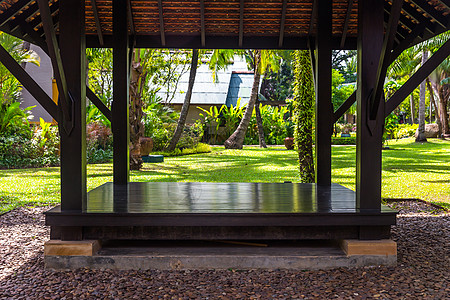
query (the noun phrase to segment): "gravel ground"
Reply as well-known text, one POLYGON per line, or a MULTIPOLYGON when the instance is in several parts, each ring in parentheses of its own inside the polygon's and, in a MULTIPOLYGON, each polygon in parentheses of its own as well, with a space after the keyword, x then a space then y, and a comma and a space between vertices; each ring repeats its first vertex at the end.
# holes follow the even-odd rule
POLYGON ((373 267, 349 269, 345 268, 323 271, 133 271, 93 271, 84 269, 68 272, 54 272, 45 270, 43 260, 43 244, 48 239, 49 231, 44 225, 42 212, 48 208, 20 208, 0 217, 0 299, 93 299, 97 298, 118 299, 143 299, 147 298, 180 299, 256 299, 290 299, 294 298, 321 299, 450 299, 450 214, 418 202, 398 202, 390 204, 400 210, 398 225, 393 228, 393 239, 398 242, 398 265, 394 267, 373 267))

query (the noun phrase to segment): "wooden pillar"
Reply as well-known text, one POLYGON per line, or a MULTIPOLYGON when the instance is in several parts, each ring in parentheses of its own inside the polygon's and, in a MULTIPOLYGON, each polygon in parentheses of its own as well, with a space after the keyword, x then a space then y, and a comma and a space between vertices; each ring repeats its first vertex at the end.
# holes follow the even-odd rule
POLYGON ((331 45, 332 29, 332 0, 323 0, 318 7, 317 22, 316 55, 315 63, 316 63, 315 71, 316 97, 315 141, 316 183, 320 185, 331 185, 331 140, 333 120, 333 114, 331 98, 331 84, 332 68, 331 63, 332 49, 331 45))
POLYGON ((112 113, 113 151, 113 176, 114 184, 123 185, 129 183, 129 144, 130 140, 129 127, 129 45, 127 15, 127 1, 119 0, 113 0, 113 94, 112 113))
POLYGON ((64 129, 61 121, 59 127, 61 150, 60 156, 61 164, 61 207, 62 211, 81 211, 86 203, 86 74, 85 29, 85 8, 84 1, 72 0, 65 0, 60 2, 59 35, 60 33, 59 44, 60 52, 66 78, 67 88, 72 97, 74 103, 71 114, 74 121, 74 126, 69 135, 64 129))
POLYGON ((381 178, 382 156, 382 132, 384 124, 384 99, 379 106, 376 120, 369 120, 370 104, 370 99, 375 88, 378 66, 383 44, 383 36, 384 32, 383 23, 383 0, 366 0, 358 2, 358 18, 359 32, 358 36, 357 73, 357 137, 356 182, 356 207, 362 211, 368 211, 379 212, 381 207, 381 178))

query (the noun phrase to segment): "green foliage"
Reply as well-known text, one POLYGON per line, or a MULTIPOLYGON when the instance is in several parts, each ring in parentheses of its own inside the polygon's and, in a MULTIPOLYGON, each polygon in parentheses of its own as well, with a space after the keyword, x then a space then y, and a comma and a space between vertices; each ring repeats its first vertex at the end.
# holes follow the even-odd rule
MULTIPOLYGON (((332 69, 332 101, 334 110, 337 110, 341 104, 345 102, 350 95, 352 94, 356 87, 352 84, 343 84, 345 80, 342 74, 338 70, 332 69)), ((349 113, 355 113, 356 109, 356 105, 352 105, 350 109, 349 108, 349 113)))
POLYGON ((398 122, 398 117, 393 113, 392 113, 387 117, 385 119, 385 123, 384 127, 383 136, 382 141, 383 139, 383 145, 388 139, 392 139, 394 136, 394 134, 399 123, 398 122))
POLYGON ((237 127, 242 118, 245 108, 245 106, 241 106, 240 103, 240 97, 237 101, 236 107, 232 107, 234 106, 232 105, 229 107, 223 105, 220 110, 221 116, 221 123, 225 125, 225 133, 227 137, 231 135, 237 127))
POLYGON ((160 151, 152 153, 152 154, 157 155, 162 155, 165 157, 171 157, 187 155, 203 153, 207 153, 211 152, 211 146, 207 144, 201 143, 199 143, 194 146, 190 148, 182 148, 184 149, 177 148, 173 151, 168 152, 166 151, 160 151))
POLYGON ((395 129, 393 133, 393 137, 396 139, 400 139, 405 138, 414 137, 415 133, 418 128, 418 124, 399 124, 395 129))
POLYGON ((113 156, 113 145, 112 134, 111 129, 107 126, 99 122, 92 122, 87 125, 86 135, 87 137, 86 149, 87 147, 87 163, 102 163, 107 162, 111 160, 113 156))
POLYGON ((356 137, 332 137, 332 144, 335 145, 356 145, 356 137))
POLYGON ((33 107, 28 107, 23 110, 20 107, 20 102, 15 102, 7 105, 7 103, 0 104, 0 135, 13 135, 17 134, 25 136, 30 137, 31 133, 30 126, 28 121, 29 113, 33 107))
POLYGON ((299 155, 300 175, 302 182, 311 183, 315 181, 313 150, 313 128, 315 95, 309 52, 305 50, 298 50, 294 52, 294 99, 292 100, 293 116, 293 123, 295 124, 294 137, 294 143, 299 155))
MULTIPOLYGON (((219 110, 216 106, 211 106, 209 110, 206 110, 200 107, 196 107, 199 109, 203 111, 205 113, 200 113, 199 115, 204 125, 204 129, 210 131, 208 130, 213 129, 211 141, 214 145, 217 141, 219 130, 219 128, 221 124, 221 116, 222 110, 227 106, 223 105, 222 105, 219 110)), ((206 137, 210 135, 208 131, 206 135, 206 137)))
MULTIPOLYGON (((263 129, 265 137, 266 144, 271 145, 280 145, 284 143, 284 139, 288 137, 287 126, 290 122, 286 117, 288 114, 288 110, 286 106, 279 107, 275 106, 265 105, 261 103, 260 106, 261 117, 263 124, 263 129)), ((254 111, 244 140, 245 145, 255 145, 259 144, 258 132, 256 120, 256 115, 254 111)))
POLYGON ((37 126, 30 136, 25 136, 22 134, 13 134, 0 136, 0 168, 27 168, 32 167, 55 166, 59 164, 59 138, 58 131, 56 126, 50 126, 45 123, 45 128, 44 129, 39 126, 37 126))
POLYGON ((176 148, 180 149, 181 150, 188 149, 192 149, 196 147, 199 143, 203 136, 203 126, 198 121, 197 123, 190 125, 186 124, 184 127, 183 131, 179 140, 176 146, 176 148))
POLYGON ((142 122, 143 122, 145 129, 145 136, 153 138, 153 151, 161 151, 166 148, 171 138, 176 127, 176 122, 179 118, 179 114, 170 108, 159 103, 152 103, 143 109, 144 115, 142 122))
POLYGON ((292 86, 293 78, 292 66, 291 65, 290 51, 284 50, 286 51, 280 51, 280 54, 283 58, 280 68, 279 72, 275 72, 271 70, 267 70, 262 81, 260 91, 261 95, 260 96, 262 102, 263 98, 266 101, 284 101, 289 98, 292 98, 293 94, 292 86))

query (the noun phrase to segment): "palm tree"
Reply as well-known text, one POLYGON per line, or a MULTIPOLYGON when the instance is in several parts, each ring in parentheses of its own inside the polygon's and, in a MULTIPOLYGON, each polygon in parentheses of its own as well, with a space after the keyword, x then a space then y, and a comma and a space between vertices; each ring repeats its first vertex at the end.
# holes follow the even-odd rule
MULTIPOLYGON (((254 78, 250 98, 240 123, 232 135, 224 142, 225 148, 230 149, 242 149, 245 136, 258 96, 259 87, 261 76, 268 68, 270 68, 275 71, 279 68, 280 57, 277 55, 277 51, 273 50, 247 50, 244 54, 249 65, 254 71, 254 78)), ((258 126, 259 136, 261 137, 262 132, 262 125, 258 126)), ((261 141, 265 141, 260 138, 260 146, 262 146, 261 141)))
POLYGON ((185 98, 175 132, 173 136, 169 145, 166 150, 169 151, 173 151, 175 148, 180 138, 184 128, 189 108, 194 84, 195 80, 198 63, 199 57, 199 49, 192 49, 192 56, 188 86, 187 92, 186 93, 185 98))

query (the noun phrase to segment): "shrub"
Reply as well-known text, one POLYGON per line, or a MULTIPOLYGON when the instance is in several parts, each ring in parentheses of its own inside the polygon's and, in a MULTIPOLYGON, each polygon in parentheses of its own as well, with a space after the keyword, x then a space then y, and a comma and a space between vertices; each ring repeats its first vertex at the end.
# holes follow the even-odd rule
POLYGON ((418 127, 418 124, 400 124, 395 128, 393 136, 397 139, 406 138, 410 137, 414 137, 416 131, 418 127))
POLYGON ((163 155, 166 157, 170 157, 186 155, 202 153, 207 153, 211 152, 211 146, 207 144, 203 143, 198 143, 197 145, 191 148, 188 148, 182 149, 177 148, 173 151, 169 152, 163 151, 159 151, 151 154, 158 155, 163 155))
POLYGON ((356 145, 356 137, 332 137, 332 144, 335 145, 356 145))
POLYGON ((87 125, 86 135, 87 137, 87 163, 101 163, 110 161, 113 155, 112 134, 111 129, 106 125, 100 122, 92 122, 87 125))

